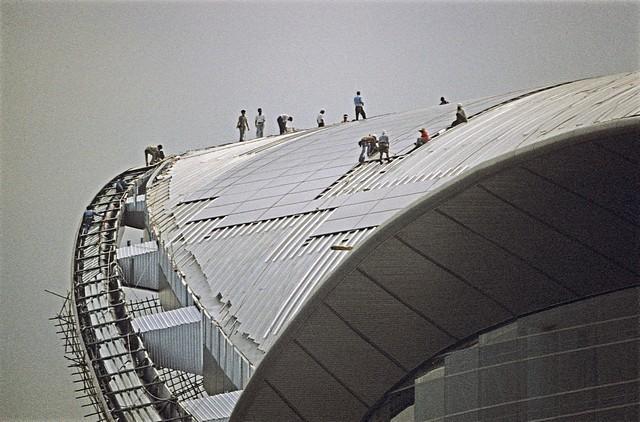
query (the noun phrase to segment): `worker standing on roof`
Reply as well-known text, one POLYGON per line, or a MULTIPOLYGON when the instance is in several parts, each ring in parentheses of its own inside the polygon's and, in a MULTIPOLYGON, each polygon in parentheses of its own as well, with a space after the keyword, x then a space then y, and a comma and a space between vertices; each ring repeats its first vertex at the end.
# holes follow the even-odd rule
POLYGON ((431 139, 428 132, 425 128, 421 128, 419 131, 421 135, 417 140, 415 144, 416 147, 419 147, 425 144, 431 140, 431 139))
POLYGON ((378 150, 380 154, 379 159, 379 163, 382 164, 383 158, 383 153, 386 153, 387 161, 388 162, 390 162, 389 153, 389 139, 387 135, 385 130, 383 130, 380 137, 379 137, 377 141, 378 143, 378 150))
POLYGON ((450 127, 453 127, 459 124, 468 122, 468 120, 465 112, 462 106, 463 105, 459 103, 458 105, 457 103, 456 119, 457 120, 453 121, 450 127))
POLYGON ((256 137, 261 139, 264 135, 264 127, 266 119, 264 115, 262 114, 262 110, 263 109, 259 108, 257 110, 258 114, 255 118, 254 123, 255 123, 256 131, 256 137))
POLYGON ((364 102, 361 96, 361 95, 360 91, 357 91, 356 95, 354 98, 355 112, 356 120, 359 120, 359 116, 361 115, 363 119, 366 119, 366 114, 364 110, 364 102))
POLYGON ((282 114, 277 117, 277 121, 280 133, 280 135, 285 134, 287 131, 287 122, 292 122, 294 118, 286 114, 282 114))
POLYGON ((241 110, 241 114, 238 119, 237 126, 239 130, 239 135, 240 133, 239 140, 240 142, 244 141, 244 138, 245 130, 250 130, 246 116, 246 110, 241 110))
POLYGON ((160 144, 156 146, 150 145, 145 150, 145 162, 146 166, 153 165, 158 163, 164 159, 165 157, 163 150, 163 146, 160 144), (149 162, 149 157, 151 159, 149 162))
POLYGON ((318 127, 323 127, 325 126, 324 117, 325 110, 323 109, 321 109, 318 116, 317 117, 317 121, 318 127))

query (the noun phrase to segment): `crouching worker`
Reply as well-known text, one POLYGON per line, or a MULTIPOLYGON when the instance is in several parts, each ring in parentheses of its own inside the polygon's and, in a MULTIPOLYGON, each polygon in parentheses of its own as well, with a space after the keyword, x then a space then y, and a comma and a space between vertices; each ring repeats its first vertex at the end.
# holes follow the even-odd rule
POLYGON ((430 141, 430 137, 428 132, 425 128, 421 128, 419 131, 421 135, 417 140, 415 144, 416 147, 419 147, 425 144, 429 141, 430 141))
POLYGON ((165 158, 162 145, 155 146, 151 145, 145 149, 145 160, 146 166, 157 164, 165 158), (148 159, 151 158, 151 160, 148 159))
POLYGON ((359 162, 362 163, 365 161, 367 155, 370 155, 373 149, 372 144, 374 147, 376 142, 376 138, 373 134, 369 134, 361 139, 358 144, 361 148, 361 153, 359 157, 359 162))
POLYGON ((468 122, 468 120, 465 112, 462 106, 462 104, 457 104, 456 119, 452 123, 450 127, 453 127, 459 124, 468 122))
POLYGON ((291 122, 293 121, 293 117, 286 114, 281 114, 281 115, 277 117, 277 122, 279 129, 280 135, 287 133, 287 122, 291 122))

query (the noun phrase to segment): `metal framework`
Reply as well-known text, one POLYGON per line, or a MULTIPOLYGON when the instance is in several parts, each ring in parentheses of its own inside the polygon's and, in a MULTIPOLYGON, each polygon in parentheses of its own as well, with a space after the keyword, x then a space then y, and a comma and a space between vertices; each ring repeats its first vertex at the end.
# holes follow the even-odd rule
POLYGON ((57 320, 58 333, 64 342, 65 355, 74 371, 73 375, 81 385, 78 397, 89 401, 82 407, 92 407, 92 412, 85 417, 96 417, 98 421, 179 420, 190 421, 191 417, 179 403, 179 397, 196 396, 200 393, 198 381, 189 376, 155 368, 139 336, 134 332, 131 322, 134 317, 160 311, 159 303, 152 299, 135 302, 126 302, 122 287, 123 282, 122 273, 116 260, 117 234, 122 221, 125 199, 144 178, 148 168, 123 173, 103 187, 90 204, 100 217, 89 221, 83 221, 77 235, 72 270, 73 278, 72 287, 59 313, 53 319, 57 320), (113 183, 119 179, 125 180, 128 190, 118 191, 113 183), (169 386, 176 386, 180 388, 179 396, 173 394, 169 386))

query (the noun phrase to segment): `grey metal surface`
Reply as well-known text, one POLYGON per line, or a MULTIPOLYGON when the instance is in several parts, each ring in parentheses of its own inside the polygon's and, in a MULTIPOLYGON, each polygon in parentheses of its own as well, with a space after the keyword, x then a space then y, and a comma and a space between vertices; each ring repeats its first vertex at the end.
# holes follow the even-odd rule
MULTIPOLYGON (((147 194, 150 227, 161 248, 163 271, 183 305, 204 306, 205 343, 229 378, 240 388, 246 387, 252 372, 312 296, 340 269, 343 262, 384 225, 449 185, 463 181, 499 160, 514 159, 553 138, 580 128, 640 115, 638 72, 574 82, 528 94, 524 92, 464 103, 470 122, 446 131, 454 115, 453 107, 435 107, 199 151, 186 153, 151 184, 147 194), (358 138, 385 129, 390 134, 393 162, 381 165, 373 161, 357 166, 358 138), (435 139, 414 151, 412 146, 419 127, 427 127, 435 139)), ((332 409, 352 400, 340 418, 357 418, 384 390, 375 373, 365 380, 351 372, 359 363, 343 358, 346 346, 394 377, 415 365, 424 354, 438 350, 469 332, 532 309, 589 292, 625 286, 637 278, 636 263, 625 249, 634 239, 609 233, 635 233, 638 212, 625 185, 634 178, 615 179, 637 166, 637 151, 621 140, 611 138, 526 164, 464 191, 434 213, 418 217, 414 226, 365 258, 360 269, 334 291, 308 322, 315 328, 330 327, 333 338, 319 339, 301 330, 294 348, 280 349, 287 360, 269 364, 270 386, 252 387, 252 397, 259 397, 261 415, 284 415, 291 410, 281 397, 305 409, 332 409), (359 314, 353 308, 370 301, 385 308, 379 315, 413 321, 409 332, 428 344, 428 350, 419 353, 365 313, 359 314), (325 388, 297 391, 287 367, 306 368, 308 381, 325 388), (446 299, 452 297, 477 317, 471 321, 451 313, 446 299), (572 259, 563 263, 553 252, 545 249, 550 241, 570 252, 572 259), (516 274, 528 280, 517 293, 501 284, 516 274), (434 294, 406 287, 403 283, 419 286, 429 273, 434 294), (592 175, 579 166, 596 156, 603 160, 593 163, 592 175), (577 204, 585 211, 575 220, 566 210, 577 204), (510 235, 499 228, 507 220, 516 231, 510 235), (371 350, 357 337, 363 337, 385 352, 371 350), (576 271, 575 260, 591 262, 576 271), (420 263, 409 272, 407 262, 420 263), (518 294, 531 297, 525 304, 518 294)))
POLYGON ((581 299, 640 285, 640 222, 640 183, 639 162, 640 115, 569 131, 496 160, 407 207, 401 214, 374 232, 319 288, 298 312, 263 359, 233 412, 232 420, 258 420, 262 414, 294 414, 304 421, 366 420, 368 411, 420 364, 457 345, 465 344, 480 332, 525 315, 581 299), (622 157, 618 151, 630 151, 622 157))
POLYGON ((134 287, 145 288, 154 290, 158 290, 159 270, 159 256, 156 242, 151 241, 129 246, 121 247, 116 250, 116 254, 118 262, 122 270, 124 281, 127 286, 134 287))
POLYGON ((194 306, 187 307, 169 311, 156 313, 140 317, 133 320, 132 324, 137 331, 144 334, 153 331, 177 327, 185 325, 199 324, 201 319, 201 312, 194 306))
POLYGON ((206 314, 203 319, 203 333, 204 337, 203 342, 205 348, 205 352, 210 354, 215 360, 217 365, 236 388, 242 388, 247 384, 254 370, 254 367, 248 358, 242 354, 236 346, 218 325, 214 321, 210 315, 206 314))
POLYGON ((144 212, 146 208, 145 199, 145 194, 139 195, 132 195, 126 199, 125 204, 125 208, 126 212, 144 212))
POLYGON ((176 261, 193 289, 222 329, 254 364, 259 362, 262 351, 267 351, 288 319, 348 252, 337 252, 326 247, 335 237, 355 230, 367 234, 413 203, 448 183, 460 179, 484 163, 504 154, 516 154, 519 149, 571 129, 640 113, 638 74, 632 73, 574 82, 529 93, 525 91, 463 103, 470 118, 470 122, 445 131, 454 118, 455 106, 439 106, 376 117, 366 120, 188 153, 182 156, 150 190, 154 197, 149 206, 152 225, 176 261), (368 133, 379 133, 384 129, 389 133, 394 160, 389 164, 370 162, 357 166, 358 140, 368 133), (286 261, 268 262, 267 253, 289 237, 302 252, 286 261), (410 153, 420 127, 426 127, 435 137, 430 143, 410 153), (324 245, 307 253, 305 243, 312 241, 324 245))
POLYGON ((183 403, 186 409, 195 417, 198 422, 222 422, 227 421, 242 391, 236 391, 232 392, 186 401, 183 403))
POLYGON ((202 354, 201 313, 194 305, 188 307, 149 315, 134 319, 132 323, 134 329, 142 335, 146 347, 155 363, 162 366, 200 375, 202 374, 202 354))

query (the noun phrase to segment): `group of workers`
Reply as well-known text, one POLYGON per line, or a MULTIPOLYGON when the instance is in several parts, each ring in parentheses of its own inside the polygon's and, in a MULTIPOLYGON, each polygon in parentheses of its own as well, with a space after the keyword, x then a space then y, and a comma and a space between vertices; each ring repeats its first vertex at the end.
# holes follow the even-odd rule
MULTIPOLYGON (((239 131, 239 141, 242 142, 245 140, 245 133, 250 130, 250 129, 246 115, 246 110, 243 109, 238 119, 236 127, 239 131)), ((258 113, 254 120, 256 131, 256 137, 261 139, 264 135, 264 130, 266 119, 261 108, 258 108, 258 113)), ((281 136, 288 131, 287 124, 291 124, 293 117, 286 114, 282 114, 277 117, 277 122, 281 136)))
MULTIPOLYGON (((294 130, 292 126, 293 117, 287 114, 282 114, 277 116, 276 120, 278 125, 280 135, 294 130)), ((235 128, 239 129, 239 142, 245 141, 245 133, 250 130, 249 124, 246 114, 246 110, 242 109, 235 128)), ((266 119, 261 108, 258 108, 254 122, 256 130, 256 137, 260 138, 264 136, 264 130, 266 119)), ((355 109, 355 121, 361 117, 366 120, 366 114, 364 108, 364 102, 359 90, 353 100, 355 109)), ((325 120, 325 110, 321 109, 316 119, 318 127, 324 127, 326 123, 325 120)), ((348 122, 348 114, 343 114, 342 124, 348 122)))
MULTIPOLYGON (((378 161, 381 165, 383 162, 383 154, 386 154, 387 163, 391 161, 389 154, 389 139, 387 133, 383 129, 381 137, 379 137, 375 134, 369 134, 361 138, 358 144, 361 148, 361 152, 359 158, 359 163, 363 163, 367 156, 371 156, 376 153, 380 153, 378 161)), ((449 129, 455 126, 468 121, 466 114, 461 104, 457 104, 456 118, 447 129, 449 129)), ((420 134, 413 146, 417 148, 425 144, 431 140, 430 136, 426 128, 418 129, 420 134)), ((441 97, 440 105, 449 104, 444 97, 441 97)))
POLYGON ((378 152, 380 154, 379 159, 381 165, 383 161, 383 156, 385 153, 387 162, 391 161, 389 154, 389 139, 385 130, 383 130, 380 137, 375 134, 370 134, 362 138, 357 144, 361 147, 361 151, 358 162, 363 163, 367 156, 371 156, 378 152))
MULTIPOLYGON (((379 152, 379 163, 383 164, 383 155, 386 155, 386 159, 387 163, 391 161, 389 154, 389 147, 390 145, 389 138, 385 130, 383 130, 380 137, 375 134, 369 134, 361 138, 358 144, 361 148, 361 152, 359 158, 359 163, 363 163, 366 159, 367 156, 371 156, 379 152)), ((431 140, 428 131, 424 128, 419 129, 420 136, 414 144, 415 147, 419 147, 431 140)))
MULTIPOLYGON (((379 138, 371 134, 362 138, 359 143, 362 149, 359 159, 361 163, 365 161, 365 155, 371 155, 375 152, 380 152, 379 164, 382 164, 383 154, 386 154, 387 162, 390 162, 389 153, 389 139, 384 130, 379 138)), ((145 150, 145 162, 147 166, 156 164, 165 158, 162 145, 150 145, 145 150)), ((280 135, 293 131, 292 123, 294 118, 287 114, 280 114, 276 119, 278 126, 280 135)), ((236 126, 239 131, 239 142, 245 141, 245 134, 250 128, 246 114, 246 110, 242 109, 236 126)), ((360 91, 357 91, 353 99, 355 110, 355 120, 366 119, 366 113, 364 109, 364 103, 360 91)), ((254 121, 256 132, 256 137, 260 138, 264 137, 264 130, 266 119, 261 108, 258 108, 254 121)), ((462 123, 467 122, 466 114, 461 104, 457 104, 456 118, 451 124, 450 128, 462 123)), ((424 144, 430 140, 429 134, 425 128, 420 129, 421 135, 414 145, 418 147, 424 144)), ((318 127, 325 127, 325 110, 321 109, 316 119, 318 127)), ((440 97, 440 105, 450 104, 444 97, 440 97)), ((348 122, 348 114, 343 114, 342 124, 348 122)))

